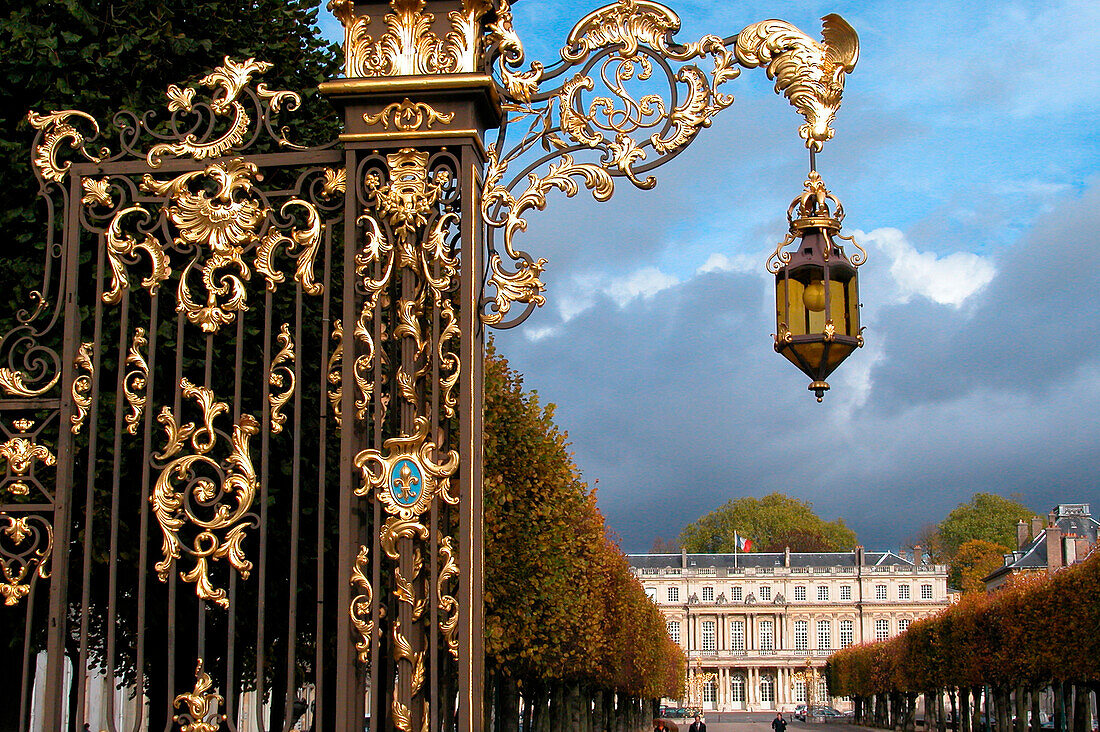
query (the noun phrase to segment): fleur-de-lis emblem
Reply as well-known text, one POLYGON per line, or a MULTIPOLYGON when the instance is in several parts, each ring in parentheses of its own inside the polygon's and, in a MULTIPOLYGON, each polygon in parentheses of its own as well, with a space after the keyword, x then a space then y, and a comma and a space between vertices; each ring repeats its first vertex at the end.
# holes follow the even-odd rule
POLYGON ((400 466, 399 471, 399 477, 394 480, 394 487, 399 490, 398 497, 399 500, 406 503, 414 500, 417 494, 416 488, 420 483, 419 478, 414 475, 409 461, 403 461, 400 466))

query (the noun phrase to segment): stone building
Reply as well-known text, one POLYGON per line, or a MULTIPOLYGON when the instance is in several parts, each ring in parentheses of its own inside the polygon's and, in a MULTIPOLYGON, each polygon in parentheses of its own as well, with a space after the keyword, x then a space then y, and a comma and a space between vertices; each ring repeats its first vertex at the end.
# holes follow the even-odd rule
POLYGON ((1053 572, 1082 560, 1096 547, 1100 523, 1090 515, 1090 504, 1057 504, 1045 519, 1035 516, 1028 522, 1020 521, 1017 526, 1017 550, 1004 555, 1004 564, 985 578, 986 591, 991 592, 1001 587, 1014 575, 1030 572, 1053 572))
MULTIPOLYGON (((627 556, 647 594, 663 612, 670 636, 686 650, 690 688, 697 688, 703 710, 723 711, 792 710, 796 704, 807 701, 806 668, 821 669, 832 651, 865 641, 888 638, 903 632, 911 622, 937 612, 949 605, 946 566, 911 560, 921 553, 866 552, 859 546, 854 551, 826 553, 640 554, 627 556)), ((830 698, 822 679, 813 693, 814 702, 844 708, 848 700, 830 698)))

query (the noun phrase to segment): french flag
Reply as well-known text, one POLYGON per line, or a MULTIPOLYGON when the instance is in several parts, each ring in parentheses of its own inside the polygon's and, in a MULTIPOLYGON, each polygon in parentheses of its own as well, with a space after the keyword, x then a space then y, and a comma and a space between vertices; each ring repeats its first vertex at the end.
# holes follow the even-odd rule
POLYGON ((735 532, 735 540, 737 547, 739 551, 750 551, 752 544, 751 540, 748 539, 741 536, 735 532))

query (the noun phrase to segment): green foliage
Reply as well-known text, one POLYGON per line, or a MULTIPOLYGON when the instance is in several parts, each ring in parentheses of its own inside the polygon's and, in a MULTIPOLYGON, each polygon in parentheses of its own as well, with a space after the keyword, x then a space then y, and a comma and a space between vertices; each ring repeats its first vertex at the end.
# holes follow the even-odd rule
POLYGON ((678 538, 687 551, 695 553, 727 553, 733 551, 735 545, 734 532, 753 541, 752 550, 782 550, 790 540, 792 550, 838 551, 849 550, 857 543, 856 534, 844 524, 843 518, 828 523, 815 514, 811 503, 776 492, 759 499, 745 497, 730 501, 685 527, 678 538), (810 547, 797 550, 795 545, 810 547))
POLYGON ((980 539, 1006 547, 1016 546, 1016 525, 1019 520, 1026 520, 1033 514, 1028 508, 1017 501, 986 493, 975 493, 969 503, 962 504, 952 511, 937 527, 943 551, 948 559, 953 558, 963 543, 971 540, 980 539))
MULTIPOLYGON (((0 260, 0 284, 21 303, 40 280, 41 257, 31 252, 44 239, 47 223, 30 163, 33 131, 25 120, 27 112, 78 109, 93 115, 106 130, 90 149, 106 144, 119 153, 109 128, 115 112, 125 109, 165 113, 165 91, 170 84, 196 80, 229 56, 236 59, 253 57, 275 64, 264 77, 270 88, 302 92, 304 105, 295 113, 291 136, 296 142, 315 144, 333 139, 337 129, 336 114, 316 92, 316 85, 339 72, 338 49, 325 43, 316 32, 315 19, 321 0, 254 0, 245 3, 211 0, 32 0, 14 4, 0 15, 0 139, 0 189, 5 191, 4 205, 0 207, 0 228, 5 234, 7 256, 0 260)), ((10 322, 14 309, 0 315, 0 322, 10 322)))
POLYGON ((536 394, 523 391, 521 378, 489 345, 485 372, 485 638, 488 671, 531 683, 570 682, 651 698, 678 693, 685 666, 684 654, 668 637, 661 612, 648 600, 618 547, 610 541, 593 492, 583 482, 568 450, 567 436, 553 424, 553 406, 541 407, 536 394))
POLYGON ((948 585, 966 592, 985 592, 984 578, 1003 564, 1003 555, 1009 551, 1008 547, 981 539, 973 539, 965 542, 960 546, 953 559, 948 577, 948 585))

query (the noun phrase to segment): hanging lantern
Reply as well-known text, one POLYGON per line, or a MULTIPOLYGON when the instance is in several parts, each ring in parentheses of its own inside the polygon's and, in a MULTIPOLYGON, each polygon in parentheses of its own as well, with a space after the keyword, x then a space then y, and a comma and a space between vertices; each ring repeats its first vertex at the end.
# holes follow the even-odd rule
POLYGON ((859 318, 859 301, 856 268, 866 260, 866 252, 850 237, 839 235, 844 214, 842 205, 826 188, 816 170, 811 170, 803 192, 788 208, 789 233, 769 259, 766 268, 775 275, 776 293, 776 317, 775 350, 793 363, 811 379, 808 389, 814 392, 820 403, 829 387, 826 378, 855 350, 864 344, 859 318), (849 259, 835 239, 847 239, 860 251, 849 259), (785 252, 787 246, 796 242, 797 248, 785 252))

